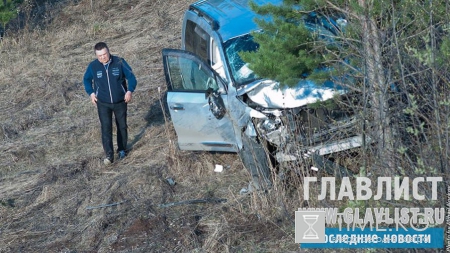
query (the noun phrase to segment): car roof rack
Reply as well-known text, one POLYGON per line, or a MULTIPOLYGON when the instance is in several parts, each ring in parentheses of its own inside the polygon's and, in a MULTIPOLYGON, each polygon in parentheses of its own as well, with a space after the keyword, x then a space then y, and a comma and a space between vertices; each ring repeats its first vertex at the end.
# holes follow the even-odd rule
POLYGON ((190 5, 189 8, 189 10, 194 11, 199 17, 203 17, 210 25, 213 30, 218 30, 220 27, 220 25, 218 21, 213 19, 212 17, 205 13, 201 11, 198 7, 194 5, 190 5))

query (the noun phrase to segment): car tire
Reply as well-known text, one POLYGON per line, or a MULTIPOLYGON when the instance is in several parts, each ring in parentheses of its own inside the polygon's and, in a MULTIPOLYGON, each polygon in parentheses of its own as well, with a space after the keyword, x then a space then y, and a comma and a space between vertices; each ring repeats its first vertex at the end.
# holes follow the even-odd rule
POLYGON ((270 188, 271 184, 271 175, 268 158, 264 146, 257 139, 257 137, 250 137, 243 133, 242 136, 242 147, 238 152, 242 162, 251 175, 252 179, 250 183, 253 184, 253 187, 249 187, 257 190, 270 188))

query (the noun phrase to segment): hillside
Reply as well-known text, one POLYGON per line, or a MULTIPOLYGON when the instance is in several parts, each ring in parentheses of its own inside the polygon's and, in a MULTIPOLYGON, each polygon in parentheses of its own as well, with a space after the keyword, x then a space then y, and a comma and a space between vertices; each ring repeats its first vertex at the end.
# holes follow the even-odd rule
POLYGON ((239 190, 247 184, 249 176, 236 154, 214 154, 177 151, 174 147, 175 136, 171 126, 165 119, 161 105, 165 83, 161 62, 161 49, 166 47, 179 48, 182 14, 192 0, 163 1, 143 0, 111 1, 107 0, 93 1, 71 1, 62 8, 49 8, 42 26, 12 34, 0 41, 0 177, 0 252, 256 252, 295 251, 292 212, 297 207, 281 208, 282 204, 270 205, 268 199, 253 195, 239 196, 239 190), (104 167, 97 112, 84 91, 82 77, 88 63, 94 59, 93 45, 99 41, 107 41, 112 53, 124 57, 132 67, 138 79, 138 86, 128 110, 129 138, 132 149, 128 157, 110 167, 104 167), (181 201, 197 200, 226 199, 225 203, 212 202, 163 206, 181 201), (223 173, 212 172, 216 163, 226 168, 223 173), (175 186, 168 183, 168 177, 176 181, 175 186))

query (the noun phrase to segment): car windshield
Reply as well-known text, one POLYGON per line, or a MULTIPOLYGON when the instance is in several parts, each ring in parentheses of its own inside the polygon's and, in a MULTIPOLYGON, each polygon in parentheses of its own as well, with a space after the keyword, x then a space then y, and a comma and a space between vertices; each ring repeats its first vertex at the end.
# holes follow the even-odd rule
MULTIPOLYGON (((248 67, 248 63, 244 62, 239 55, 239 52, 252 52, 257 50, 259 46, 256 42, 253 41, 253 37, 249 34, 248 34, 228 40, 224 44, 225 53, 231 70, 231 73, 235 81, 237 87, 250 83, 258 79, 258 76, 248 67)), ((332 19, 313 15, 309 15, 304 21, 307 29, 311 31, 319 34, 319 39, 327 41, 327 43, 333 43, 334 39, 339 28, 342 28, 346 23, 345 19, 340 18, 335 21, 332 19)))
POLYGON ((248 68, 248 64, 243 61, 239 55, 239 52, 245 52, 249 51, 251 52, 256 51, 259 46, 253 39, 251 35, 248 34, 246 35, 231 39, 224 43, 224 47, 226 56, 231 70, 231 73, 235 81, 237 86, 240 86, 253 81, 257 79, 257 77, 252 70, 248 68))

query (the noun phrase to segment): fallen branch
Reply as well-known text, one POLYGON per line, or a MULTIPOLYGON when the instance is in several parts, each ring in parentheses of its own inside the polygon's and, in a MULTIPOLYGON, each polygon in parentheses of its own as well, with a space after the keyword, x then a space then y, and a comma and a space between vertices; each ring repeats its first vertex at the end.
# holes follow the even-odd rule
POLYGON ((124 203, 126 201, 121 201, 123 202, 118 202, 109 204, 105 204, 97 206, 87 206, 86 209, 87 210, 102 208, 114 206, 119 205, 124 203))
POLYGON ((211 198, 207 199, 198 199, 181 201, 177 202, 173 202, 165 204, 160 204, 159 207, 164 208, 175 206, 183 205, 187 204, 191 204, 208 203, 220 203, 225 202, 228 200, 226 199, 220 199, 214 198, 211 198))

